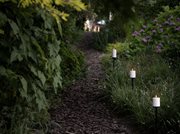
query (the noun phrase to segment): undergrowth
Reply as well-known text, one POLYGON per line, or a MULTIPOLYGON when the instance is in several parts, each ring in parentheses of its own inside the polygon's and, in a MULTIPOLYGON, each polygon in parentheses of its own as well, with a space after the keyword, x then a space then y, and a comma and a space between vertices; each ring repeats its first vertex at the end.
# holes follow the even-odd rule
POLYGON ((118 110, 124 111, 124 113, 130 113, 136 118, 137 122, 149 130, 153 130, 154 126, 154 110, 152 106, 152 98, 157 94, 161 99, 161 106, 158 111, 159 115, 159 129, 161 133, 174 132, 179 132, 179 121, 180 117, 179 100, 180 93, 179 86, 178 81, 179 81, 177 73, 169 67, 168 63, 157 54, 152 54, 142 53, 137 55, 130 59, 119 57, 116 61, 114 70, 112 64, 112 60, 110 55, 106 55, 102 60, 105 69, 106 75, 106 92, 111 98, 113 103, 114 103, 118 110), (135 71, 136 69, 137 77, 135 80, 135 89, 132 91, 131 80, 129 77, 129 71, 133 68, 135 71))

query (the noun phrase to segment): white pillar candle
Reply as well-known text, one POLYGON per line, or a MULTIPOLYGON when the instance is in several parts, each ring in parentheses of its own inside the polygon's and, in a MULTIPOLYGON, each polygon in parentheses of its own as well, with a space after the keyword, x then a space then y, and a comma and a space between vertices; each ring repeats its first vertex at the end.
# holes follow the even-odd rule
POLYGON ((117 50, 115 49, 113 49, 112 54, 112 58, 117 58, 117 50))
POLYGON ((153 96, 153 105, 152 103, 153 107, 160 107, 160 97, 157 97, 157 94, 154 98, 153 96))
POLYGON ((132 69, 130 72, 130 78, 136 78, 136 71, 132 69))

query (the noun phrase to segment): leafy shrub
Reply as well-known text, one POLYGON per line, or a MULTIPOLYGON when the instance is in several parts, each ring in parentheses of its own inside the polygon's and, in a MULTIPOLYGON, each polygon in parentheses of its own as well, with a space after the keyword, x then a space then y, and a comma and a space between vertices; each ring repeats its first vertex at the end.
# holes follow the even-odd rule
POLYGON ((93 35, 92 40, 90 46, 91 47, 98 50, 103 51, 104 51, 108 43, 108 32, 104 30, 105 31, 103 31, 96 33, 92 33, 93 35))
POLYGON ((168 7, 173 8, 178 5, 179 5, 179 0, 164 0, 166 1, 162 0, 155 0, 141 1, 142 0, 134 2, 136 3, 136 11, 138 12, 138 16, 139 15, 145 19, 146 20, 148 20, 157 16, 158 13, 163 11, 163 6, 170 6, 168 7))
POLYGON ((0 58, 1 60, 0 72, 1 86, 1 106, 3 106, 1 111, 5 116, 1 115, 1 119, 5 122, 1 125, 11 131, 8 133, 27 133, 26 128, 36 120, 38 122, 42 122, 37 118, 39 113, 46 117, 47 113, 48 103, 46 97, 46 91, 51 89, 47 88, 52 85, 52 92, 57 92, 57 90, 61 85, 61 78, 60 65, 61 59, 59 55, 58 56, 60 41, 56 37, 53 29, 53 25, 46 25, 46 18, 49 18, 49 23, 53 23, 53 19, 48 13, 44 12, 39 8, 35 8, 32 12, 31 9, 18 8, 15 3, 2 3, 1 6, 1 15, 4 19, 1 20, 1 27, 4 32, 1 36, 0 40, 1 54, 0 58), (32 15, 36 13, 41 13, 41 16, 37 14, 34 16, 32 15), (7 6, 14 8, 11 9, 6 9, 7 6), (8 117, 8 113, 11 113, 12 115, 8 117), (40 27, 44 28, 43 31, 40 27))
POLYGON ((72 81, 82 70, 84 63, 84 55, 79 51, 75 49, 73 49, 68 46, 64 44, 62 44, 60 52, 62 59, 61 65, 63 81, 63 85, 64 83, 65 85, 72 81))
MULTIPOLYGON (((62 27, 63 32, 62 37, 63 41, 68 44, 71 45, 76 42, 79 41, 80 37, 82 36, 83 32, 82 30, 77 28, 76 24, 77 20, 77 16, 75 16, 76 14, 74 15, 73 13, 69 19, 68 17, 68 21, 61 23, 63 24, 62 27)), ((66 9, 67 11, 67 8, 66 9)))
POLYGON ((134 38, 131 44, 131 48, 136 51, 147 49, 149 50, 147 51, 152 51, 158 53, 159 53, 171 63, 171 64, 176 65, 177 62, 180 58, 180 45, 179 40, 180 36, 179 31, 180 33, 180 6, 178 6, 174 9, 169 9, 169 7, 164 7, 165 11, 160 13, 157 18, 156 18, 151 22, 144 25, 142 27, 139 31, 135 31, 132 35, 134 36, 134 38))
MULTIPOLYGON (((44 1, 24 1, 2 0, 0 2, 0 64, 0 78, 1 82, 0 97, 0 129, 1 133, 16 134, 36 133, 36 129, 43 129, 46 125, 49 119, 49 114, 48 112, 49 104, 48 97, 57 92, 60 89, 62 84, 61 66, 60 45, 62 44, 61 39, 62 32, 60 20, 62 19, 66 20, 67 14, 60 12, 54 5, 53 7, 51 2, 44 1)), ((74 8, 81 9, 83 4, 76 3, 80 1, 76 1, 71 3, 74 8)), ((56 6, 62 5, 64 3, 55 3, 56 6)))

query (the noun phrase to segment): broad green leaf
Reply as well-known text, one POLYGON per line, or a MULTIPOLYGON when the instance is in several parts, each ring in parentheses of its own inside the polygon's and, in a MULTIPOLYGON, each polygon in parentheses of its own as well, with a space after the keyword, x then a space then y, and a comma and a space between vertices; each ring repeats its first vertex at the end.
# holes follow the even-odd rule
POLYGON ((44 74, 40 71, 38 71, 38 77, 42 83, 43 87, 45 83, 46 82, 46 78, 44 74))
POLYGON ((49 43, 48 45, 49 51, 50 56, 52 56, 56 53, 54 53, 54 48, 53 44, 49 43))
POLYGON ((28 55, 28 52, 29 46, 31 42, 30 43, 30 38, 28 34, 22 33, 19 34, 19 35, 21 39, 22 43, 20 44, 20 48, 19 52, 20 50, 25 59, 27 59, 28 55))
POLYGON ((11 54, 10 60, 11 64, 13 61, 19 60, 17 61, 22 61, 23 59, 22 55, 20 53, 15 47, 11 54))
POLYGON ((45 54, 43 50, 36 39, 33 37, 31 39, 33 44, 41 55, 44 60, 45 58, 45 54))
POLYGON ((46 108, 47 106, 47 102, 44 92, 43 93, 40 89, 38 90, 37 91, 36 104, 37 102, 38 106, 39 111, 46 108))
POLYGON ((34 84, 32 84, 33 89, 36 100, 35 98, 36 102, 37 106, 38 104, 38 109, 39 111, 46 108, 47 106, 47 102, 44 92, 43 92, 34 84))
POLYGON ((62 79, 60 75, 55 75, 53 78, 53 85, 55 92, 56 93, 57 93, 57 89, 61 87, 62 87, 62 81, 61 83, 62 79))
POLYGON ((27 86, 28 86, 27 82, 24 77, 21 76, 20 79, 22 86, 23 87, 19 89, 20 93, 22 97, 27 97, 27 86))
POLYGON ((61 58, 59 54, 55 59, 55 64, 58 66, 60 66, 61 60, 61 58))
POLYGON ((37 72, 34 66, 30 65, 29 66, 29 67, 32 73, 36 76, 37 76, 37 72))
POLYGON ((37 62, 37 57, 36 53, 32 50, 29 50, 28 53, 28 57, 30 57, 36 64, 37 62))
POLYGON ((37 70, 37 69, 31 65, 29 65, 29 67, 31 71, 34 75, 38 77, 44 87, 45 81, 46 83, 46 78, 44 74, 42 73, 44 72, 38 71, 37 70))
POLYGON ((12 20, 8 19, 10 25, 15 35, 19 33, 20 32, 19 28, 16 23, 12 20))
POLYGON ((53 44, 49 43, 48 45, 50 56, 54 56, 58 55, 58 53, 60 49, 59 43, 55 44, 57 43, 53 44))

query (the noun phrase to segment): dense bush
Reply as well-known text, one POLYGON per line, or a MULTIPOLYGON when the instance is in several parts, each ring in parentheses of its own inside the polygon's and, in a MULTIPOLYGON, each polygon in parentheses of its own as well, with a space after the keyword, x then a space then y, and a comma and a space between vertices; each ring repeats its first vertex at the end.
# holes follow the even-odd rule
POLYGON ((84 55, 78 50, 71 47, 71 49, 68 45, 62 44, 60 51, 61 56, 62 60, 61 63, 62 75, 63 81, 62 79, 63 85, 69 84, 73 79, 77 78, 78 74, 82 71, 84 63, 84 55))
POLYGON ((154 51, 161 54, 163 57, 167 59, 170 63, 174 65, 177 64, 177 61, 180 60, 180 45, 179 41, 180 35, 180 6, 178 6, 174 9, 169 9, 169 7, 164 7, 165 11, 159 14, 157 18, 156 18, 151 22, 143 25, 141 29, 139 31, 135 31, 132 35, 134 36, 134 38, 131 45, 132 49, 139 51, 139 50, 148 49, 148 51, 154 51))
POLYGON ((178 5, 179 5, 179 0, 139 0, 135 1, 136 6, 135 8, 138 15, 139 16, 146 20, 146 21, 151 19, 155 17, 156 17, 159 12, 163 11, 163 6, 170 6, 168 7, 173 8, 178 5))
POLYGON ((67 14, 58 10, 57 7, 63 5, 69 5, 79 10, 83 8, 83 4, 81 4, 79 0, 67 3, 62 1, 53 3, 52 1, 24 1, 4 0, 0 0, 0 64, 0 78, 1 82, 0 84, 1 88, 0 93, 0 133, 17 134, 36 133, 36 128, 40 129, 47 126, 46 125, 49 118, 48 113, 49 102, 47 99, 51 94, 56 93, 61 88, 62 80, 61 58, 60 53, 62 41, 61 39, 62 35, 61 23, 62 19, 66 20, 67 14))
POLYGON ((90 48, 91 47, 98 50, 103 51, 104 51, 106 47, 108 44, 108 32, 104 30, 105 31, 103 31, 96 33, 92 33, 92 37, 93 35, 92 40, 90 44, 90 48))
MULTIPOLYGON (((124 33, 125 35, 124 31, 122 32, 117 31, 120 29, 116 28, 115 30, 115 26, 112 27, 108 24, 104 26, 102 26, 101 31, 96 33, 97 32, 92 33, 93 35, 93 39, 91 44, 90 44, 92 48, 102 51, 105 51, 107 46, 108 46, 108 43, 111 43, 119 41, 124 39, 125 36, 124 33)), ((117 26, 118 28, 118 25, 117 26)))

